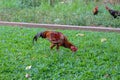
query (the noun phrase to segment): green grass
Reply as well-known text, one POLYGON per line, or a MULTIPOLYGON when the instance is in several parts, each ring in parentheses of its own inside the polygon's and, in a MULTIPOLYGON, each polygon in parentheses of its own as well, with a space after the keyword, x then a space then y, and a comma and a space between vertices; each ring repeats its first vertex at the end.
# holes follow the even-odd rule
MULTIPOLYGON (((71 4, 70 2, 66 3, 63 3, 57 2, 53 5, 55 6, 51 6, 46 2, 48 1, 42 3, 42 0, 40 6, 34 7, 29 6, 27 7, 23 7, 28 5, 27 4, 21 7, 20 0, 13 0, 5 1, 7 0, 3 0, 1 1, 0 2, 0 20, 8 21, 25 22, 43 23, 54 24, 61 24, 72 25, 89 26, 98 26, 115 27, 120 27, 120 22, 119 20, 120 18, 116 19, 115 19, 106 11, 103 3, 99 2, 98 3, 90 2, 87 4, 82 0, 74 0, 71 4), (94 7, 96 6, 97 4, 99 7, 99 11, 100 11, 98 15, 96 16, 94 16, 92 12, 94 7)), ((114 5, 106 4, 111 8, 116 10, 120 10, 119 4, 114 5)), ((30 3, 33 4, 29 1, 28 0, 28 4, 30 3)))
POLYGON ((28 80, 25 77, 26 72, 32 76, 28 79, 31 80, 62 80, 119 80, 120 78, 120 43, 120 35, 119 33, 95 32, 88 31, 84 31, 76 30, 78 31, 70 30, 56 30, 61 32, 68 37, 68 39, 78 47, 78 51, 75 53, 73 53, 68 49, 61 47, 59 51, 54 50, 56 49, 50 50, 49 45, 50 45, 49 41, 45 40, 46 39, 39 38, 38 42, 34 45, 32 43, 32 39, 33 37, 36 33, 48 29, 38 28, 31 28, 17 27, 1 26, 0 29, 0 79, 3 80, 28 80), (81 33, 86 35, 82 37, 78 36, 77 38, 76 34, 77 34, 81 33), (30 65, 33 67, 29 70, 26 70, 25 68, 30 65), (105 42, 101 42, 102 37, 107 39, 107 41, 105 42))

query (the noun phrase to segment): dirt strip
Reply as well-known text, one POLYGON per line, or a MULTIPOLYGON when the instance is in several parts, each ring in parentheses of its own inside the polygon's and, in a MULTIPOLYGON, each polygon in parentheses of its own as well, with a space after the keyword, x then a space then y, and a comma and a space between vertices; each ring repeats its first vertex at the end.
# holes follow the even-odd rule
POLYGON ((110 32, 119 32, 120 34, 120 28, 113 28, 105 27, 101 27, 87 26, 77 26, 69 25, 65 25, 51 24, 43 24, 31 23, 17 22, 10 22, 0 21, 0 26, 14 26, 27 27, 41 28, 55 29, 64 29, 77 30, 86 30, 97 31, 110 32))

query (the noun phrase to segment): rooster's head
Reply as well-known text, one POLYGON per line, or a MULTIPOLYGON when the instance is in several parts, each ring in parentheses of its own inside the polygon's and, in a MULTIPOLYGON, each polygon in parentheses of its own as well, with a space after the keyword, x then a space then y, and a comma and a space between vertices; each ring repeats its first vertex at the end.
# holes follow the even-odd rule
POLYGON ((73 46, 70 47, 70 48, 72 52, 76 52, 78 50, 77 47, 73 46))
POLYGON ((95 9, 98 10, 98 6, 96 6, 95 9))

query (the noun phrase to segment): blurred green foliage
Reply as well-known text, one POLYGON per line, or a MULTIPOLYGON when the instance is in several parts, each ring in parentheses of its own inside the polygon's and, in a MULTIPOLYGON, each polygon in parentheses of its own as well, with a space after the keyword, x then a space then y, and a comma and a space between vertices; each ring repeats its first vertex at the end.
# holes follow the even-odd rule
MULTIPOLYGON (((25 22, 43 23, 48 24, 60 24, 71 25, 88 26, 98 26, 115 27, 120 27, 120 23, 119 21, 120 17, 119 17, 116 19, 113 18, 105 8, 105 4, 104 3, 98 2, 94 2, 94 0, 87 0, 87 2, 84 0, 8 0, 1 0, 0 3, 0 20, 5 21, 25 22), (92 12, 96 5, 97 6, 98 6, 99 11, 98 15, 94 16, 92 12)), ((120 10, 120 8, 118 4, 114 5, 112 5, 108 3, 106 3, 109 7, 115 10, 120 10)))

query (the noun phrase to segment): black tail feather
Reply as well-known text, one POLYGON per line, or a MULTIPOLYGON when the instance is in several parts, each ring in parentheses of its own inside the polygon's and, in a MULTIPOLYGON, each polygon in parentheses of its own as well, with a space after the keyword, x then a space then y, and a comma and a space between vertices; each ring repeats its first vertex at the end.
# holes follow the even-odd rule
POLYGON ((33 41, 33 45, 35 40, 37 43, 37 36, 34 36, 33 41))
POLYGON ((42 37, 43 32, 39 32, 41 33, 37 33, 34 37, 33 40, 33 45, 35 40, 37 43, 37 39, 40 37, 42 37))

